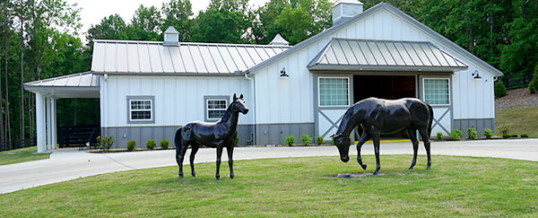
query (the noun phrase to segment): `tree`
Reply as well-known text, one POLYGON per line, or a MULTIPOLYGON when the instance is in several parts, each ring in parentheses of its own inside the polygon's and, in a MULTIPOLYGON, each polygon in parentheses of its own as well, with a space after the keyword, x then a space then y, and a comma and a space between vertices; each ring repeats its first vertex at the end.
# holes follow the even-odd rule
POLYGON ((113 14, 103 18, 98 25, 91 25, 87 32, 86 37, 90 46, 93 46, 93 39, 107 39, 124 40, 128 39, 127 34, 127 26, 125 22, 119 14, 113 14))
MULTIPOLYGON (((12 34, 10 29, 11 25, 11 21, 9 9, 11 1, 4 0, 0 2, 0 12, 1 10, 0 19, 0 37, 3 43, 2 42, 0 46, 3 46, 3 50, 2 54, 4 63, 5 75, 5 79, 7 80, 8 59, 9 59, 7 52, 8 50, 8 36, 12 34)), ((4 117, 3 113, 4 109, 4 101, 2 101, 2 89, 1 78, 0 80, 0 143, 4 143, 6 140, 6 128, 10 125, 4 125, 4 117)), ((9 114, 9 111, 6 109, 6 114, 9 114)), ((7 100, 6 103, 6 108, 9 108, 7 105, 7 100)), ((6 83, 6 91, 7 89, 7 82, 6 83)), ((6 119, 7 123, 9 121, 6 119)))
POLYGON ((207 11, 201 11, 194 22, 195 24, 193 29, 192 40, 200 42, 212 42, 235 43, 245 43, 248 41, 247 36, 247 32, 250 22, 247 15, 244 13, 248 10, 246 5, 247 1, 241 0, 212 0, 207 11))
POLYGON ((163 3, 162 10, 163 15, 164 19, 161 29, 164 32, 169 26, 173 26, 179 33, 179 41, 187 41, 191 38, 192 26, 192 19, 190 18, 193 14, 192 10, 192 6, 189 0, 170 0, 170 3, 163 3))
POLYGON ((160 27, 162 26, 161 21, 161 14, 155 6, 152 6, 148 8, 140 4, 140 7, 136 10, 131 22, 128 26, 128 38, 132 40, 144 40, 153 41, 162 40, 161 32, 160 27))

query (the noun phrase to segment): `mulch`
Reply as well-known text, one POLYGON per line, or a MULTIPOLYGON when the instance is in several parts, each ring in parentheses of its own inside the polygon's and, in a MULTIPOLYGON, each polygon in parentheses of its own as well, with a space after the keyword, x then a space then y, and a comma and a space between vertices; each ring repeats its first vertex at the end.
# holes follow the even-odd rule
POLYGON ((538 93, 531 94, 527 88, 523 88, 521 89, 517 89, 508 91, 508 95, 500 98, 495 98, 495 110, 498 111, 502 110, 518 108, 527 107, 538 106, 538 93))

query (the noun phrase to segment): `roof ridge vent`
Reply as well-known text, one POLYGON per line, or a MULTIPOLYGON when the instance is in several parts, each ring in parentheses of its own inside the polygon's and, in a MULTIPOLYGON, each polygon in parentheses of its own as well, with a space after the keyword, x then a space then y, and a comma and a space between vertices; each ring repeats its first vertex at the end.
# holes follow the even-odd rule
POLYGON ((164 33, 164 45, 167 46, 178 46, 179 40, 179 32, 173 27, 171 26, 170 25, 164 33))
POLYGON ((288 46, 289 44, 289 42, 282 37, 278 32, 277 34, 269 44, 269 45, 278 46, 288 46))

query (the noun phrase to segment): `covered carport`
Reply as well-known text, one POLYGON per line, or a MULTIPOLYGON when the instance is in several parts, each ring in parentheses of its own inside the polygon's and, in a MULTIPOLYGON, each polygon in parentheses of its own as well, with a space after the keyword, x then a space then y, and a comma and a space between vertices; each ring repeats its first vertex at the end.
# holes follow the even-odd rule
POLYGON ((99 77, 89 72, 85 72, 51 78, 27 83, 24 84, 25 89, 35 94, 36 100, 36 120, 37 142, 37 151, 42 152, 53 149, 58 142, 57 117, 57 108, 56 103, 58 99, 65 98, 99 98, 99 77))

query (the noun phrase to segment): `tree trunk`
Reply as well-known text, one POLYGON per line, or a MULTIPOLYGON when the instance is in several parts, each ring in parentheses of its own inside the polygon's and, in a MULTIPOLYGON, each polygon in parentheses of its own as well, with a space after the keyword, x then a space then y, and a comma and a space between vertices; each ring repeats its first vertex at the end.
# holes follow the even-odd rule
POLYGON ((24 146, 25 128, 24 115, 25 117, 24 102, 24 87, 23 89, 24 81, 24 61, 23 63, 24 55, 24 37, 23 33, 24 29, 24 21, 22 15, 18 18, 20 18, 20 25, 21 23, 20 30, 20 100, 19 104, 20 108, 20 129, 19 138, 21 141, 21 146, 24 146))
MULTIPOLYGON (((0 114, 0 143, 4 143, 5 141, 5 131, 4 120, 3 114, 0 114)), ((3 106, 3 101, 1 101, 2 99, 2 93, 1 82, 0 83, 0 113, 2 113, 4 107, 3 106)), ((6 37, 4 36, 8 33, 4 33, 4 35, 3 40, 6 41, 6 37)), ((6 59, 8 58, 7 55, 4 54, 4 59, 6 59)), ((4 62, 6 62, 5 60, 4 62)), ((1 81, 1 78, 0 80, 1 81)))
MULTIPOLYGON (((10 143, 11 141, 11 134, 10 115, 9 98, 8 73, 8 60, 7 58, 3 61, 5 62, 4 80, 5 78, 5 99, 6 103, 5 116, 6 127, 7 135, 7 139, 10 143)), ((9 43, 6 39, 5 44, 4 51, 4 55, 7 57, 8 53, 9 45, 9 43)))

